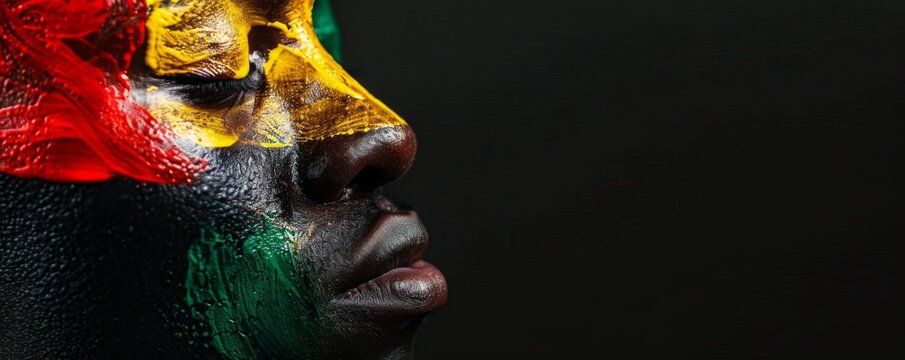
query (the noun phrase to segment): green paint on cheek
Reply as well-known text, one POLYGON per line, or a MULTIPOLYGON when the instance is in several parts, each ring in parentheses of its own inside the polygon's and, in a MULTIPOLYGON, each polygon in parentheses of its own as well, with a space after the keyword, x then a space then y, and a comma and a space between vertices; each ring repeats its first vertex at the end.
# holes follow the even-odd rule
POLYGON ((324 302, 313 284, 310 271, 295 251, 296 238, 292 232, 274 225, 268 218, 241 243, 228 236, 209 229, 203 230, 201 238, 192 245, 188 253, 189 267, 186 282, 186 300, 195 319, 205 321, 210 328, 210 341, 220 354, 229 359, 282 358, 307 358, 316 351, 315 346, 324 318, 319 311, 324 302))

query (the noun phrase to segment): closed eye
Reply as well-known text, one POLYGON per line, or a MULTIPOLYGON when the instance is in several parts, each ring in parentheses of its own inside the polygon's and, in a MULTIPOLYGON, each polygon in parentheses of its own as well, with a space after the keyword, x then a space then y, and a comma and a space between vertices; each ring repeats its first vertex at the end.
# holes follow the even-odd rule
POLYGON ((191 78, 166 80, 172 92, 181 95, 185 102, 194 105, 214 107, 232 106, 238 98, 239 99, 245 95, 252 94, 264 87, 265 80, 262 61, 252 61, 248 75, 241 79, 205 79, 191 78))

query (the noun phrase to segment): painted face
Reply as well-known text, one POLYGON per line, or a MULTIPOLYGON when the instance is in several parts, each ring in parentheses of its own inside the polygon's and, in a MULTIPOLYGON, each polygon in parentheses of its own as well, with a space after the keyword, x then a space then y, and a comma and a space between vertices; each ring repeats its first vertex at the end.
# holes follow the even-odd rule
POLYGON ((421 259, 428 237, 416 214, 383 196, 380 187, 404 174, 414 159, 415 137, 407 123, 350 77, 335 60, 339 40, 327 0, 85 0, 0 0, 0 261, 0 353, 19 359, 72 358, 235 359, 408 358, 413 336, 422 316, 446 302, 446 283, 439 271, 421 259))

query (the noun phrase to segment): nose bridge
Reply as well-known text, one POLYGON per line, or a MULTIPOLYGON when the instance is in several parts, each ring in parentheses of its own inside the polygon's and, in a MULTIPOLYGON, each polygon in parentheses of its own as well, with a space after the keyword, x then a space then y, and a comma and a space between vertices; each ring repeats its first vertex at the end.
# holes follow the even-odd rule
POLYGON ((288 45, 279 45, 270 52, 264 70, 267 81, 267 94, 261 107, 263 113, 280 114, 291 119, 295 139, 301 143, 298 150, 300 154, 296 177, 302 192, 308 199, 319 202, 330 202, 349 196, 371 192, 403 175, 411 165, 416 151, 416 140, 413 132, 401 118, 366 90, 340 67, 321 45, 314 31, 310 12, 312 8, 310 0, 297 0, 303 4, 291 8, 283 22, 270 22, 267 26, 280 29, 292 43, 288 45))
POLYGON ((280 44, 270 50, 264 70, 267 85, 264 95, 260 97, 255 116, 259 120, 258 130, 265 138, 262 143, 277 146, 288 140, 303 142, 341 135, 349 135, 380 128, 406 125, 404 120, 365 89, 355 80, 328 54, 315 35, 310 19, 310 14, 296 12, 285 22, 267 22, 266 26, 279 29, 292 44, 280 44), (290 121, 291 134, 278 135, 277 129, 287 130, 286 120, 290 121))
POLYGON ((291 139, 299 142, 317 140, 340 135, 349 135, 385 127, 406 125, 405 121, 362 87, 337 66, 326 62, 316 64, 319 59, 306 58, 304 52, 281 45, 271 52, 269 61, 265 66, 267 85, 264 96, 260 97, 260 102, 255 114, 261 130, 284 128, 280 123, 287 120, 292 130, 291 139))

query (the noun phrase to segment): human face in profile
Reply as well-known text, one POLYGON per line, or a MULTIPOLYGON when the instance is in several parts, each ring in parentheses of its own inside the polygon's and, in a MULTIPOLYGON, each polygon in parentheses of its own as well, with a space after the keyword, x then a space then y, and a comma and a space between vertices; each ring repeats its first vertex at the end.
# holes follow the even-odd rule
POLYGON ((409 358, 414 333, 424 315, 444 305, 447 284, 438 270, 422 259, 428 236, 416 213, 384 196, 379 188, 403 175, 415 159, 415 136, 408 124, 351 78, 324 48, 314 30, 313 0, 136 0, 68 2, 9 0, 0 6, 0 74, 4 79, 0 101, 0 250, 0 299, 0 349, 16 358, 277 358, 409 358))

